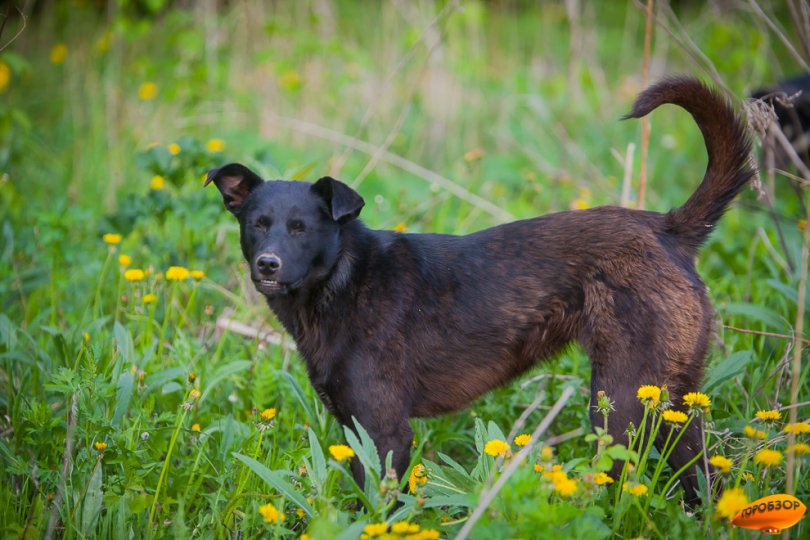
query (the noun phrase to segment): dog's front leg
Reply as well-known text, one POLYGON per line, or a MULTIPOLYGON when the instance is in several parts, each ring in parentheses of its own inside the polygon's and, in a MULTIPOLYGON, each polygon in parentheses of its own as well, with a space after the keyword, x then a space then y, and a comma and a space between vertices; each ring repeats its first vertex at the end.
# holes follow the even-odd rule
MULTIPOLYGON (((379 414, 367 414, 371 411, 355 416, 375 443, 381 462, 384 468, 388 451, 392 452, 392 464, 399 479, 403 478, 407 471, 410 460, 410 449, 413 438, 413 432, 410 426, 407 415, 403 415, 398 418, 391 416, 389 411, 374 411, 379 414)), ((359 460, 355 459, 351 462, 352 473, 359 486, 363 487, 365 483, 365 476, 363 467, 359 460)))

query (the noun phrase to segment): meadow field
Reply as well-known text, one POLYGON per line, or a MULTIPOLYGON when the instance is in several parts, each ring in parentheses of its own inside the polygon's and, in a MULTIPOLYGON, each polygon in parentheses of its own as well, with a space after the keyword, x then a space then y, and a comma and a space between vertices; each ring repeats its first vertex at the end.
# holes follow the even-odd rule
MULTIPOLYGON (((269 177, 313 181, 328 174, 353 186, 367 201, 361 217, 372 228, 463 234, 515 219, 602 205, 640 206, 641 122, 620 120, 642 87, 646 12, 638 2, 428 1, 295 1, 154 0, 15 2, 0 5, 0 257, 0 535, 4 538, 607 538, 754 538, 760 534, 732 527, 730 520, 747 501, 785 492, 810 502, 810 382, 808 376, 807 220, 810 178, 789 164, 784 172, 761 168, 759 181, 737 199, 699 255, 698 267, 716 307, 705 381, 685 422, 700 422, 717 478, 701 478, 704 505, 685 509, 676 476, 636 430, 620 442, 590 428, 589 360, 577 345, 452 416, 414 420, 413 469, 407 478, 394 478, 363 430, 345 430, 331 417, 311 387, 293 342, 254 290, 239 248, 239 228, 214 187, 202 188, 207 170, 234 160, 269 177), (349 461, 360 460, 370 481, 359 487, 350 474, 349 461), (631 464, 618 479, 605 475, 615 459, 631 464), (548 427, 534 439, 527 436, 547 417, 548 427)), ((725 90, 738 104, 754 90, 810 70, 806 3, 719 1, 656 3, 651 22, 649 81, 676 74, 695 75, 725 90)), ((699 183, 707 164, 703 141, 689 114, 670 105, 652 113, 644 208, 661 212, 682 204, 699 183)), ((665 414, 667 395, 647 391, 650 430, 678 420, 665 414)), ((808 538, 806 518, 785 534, 808 538)))

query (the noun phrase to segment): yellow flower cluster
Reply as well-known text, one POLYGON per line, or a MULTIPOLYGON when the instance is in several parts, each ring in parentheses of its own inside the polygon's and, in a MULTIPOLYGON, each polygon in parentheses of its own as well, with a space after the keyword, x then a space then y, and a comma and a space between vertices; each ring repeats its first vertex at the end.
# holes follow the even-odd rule
POLYGON ((172 266, 166 271, 165 276, 166 280, 171 281, 183 281, 189 278, 190 274, 189 270, 183 267, 179 266, 172 266))
POLYGON ((11 72, 9 66, 4 62, 0 61, 0 92, 4 90, 8 85, 11 78, 11 72))
POLYGON ((776 410, 761 410, 756 412, 756 417, 761 420, 766 421, 771 421, 769 422, 777 421, 781 419, 781 413, 776 410))
POLYGON ((167 148, 168 150, 171 155, 178 155, 181 151, 181 147, 176 143, 170 143, 167 148))
POLYGON ((660 387, 652 385, 642 385, 637 392, 637 398, 644 404, 651 408, 655 407, 660 403, 661 391, 660 387))
POLYGON ((157 295, 150 293, 148 293, 143 296, 143 303, 148 305, 156 303, 157 299, 157 295))
POLYGON ((270 523, 278 523, 285 520, 284 514, 277 509, 272 503, 267 503, 259 507, 259 512, 262 516, 265 522, 270 523))
POLYGON ((521 434, 517 436, 516 436, 514 440, 514 442, 517 446, 522 447, 528 445, 531 440, 531 435, 529 434, 521 434))
POLYGON ((759 440, 765 439, 766 435, 765 431, 758 430, 750 426, 745 426, 744 431, 745 435, 749 438, 754 439, 761 439, 759 440))
POLYGON ((604 472, 598 472, 594 477, 594 482, 598 485, 604 485, 609 484, 614 482, 614 479, 604 472))
POLYGON ((95 442, 94 446, 97 451, 101 453, 105 451, 108 446, 105 442, 95 442))
POLYGON ((124 278, 128 281, 133 282, 137 282, 141 281, 145 279, 145 272, 141 269, 132 268, 134 269, 127 269, 124 273, 124 278))
POLYGON ((566 472, 562 470, 562 466, 558 464, 554 464, 551 469, 543 472, 543 477, 546 479, 551 481, 555 492, 564 497, 569 497, 576 493, 578 487, 576 479, 570 478, 568 477, 566 472))
POLYGON ((157 85, 153 82, 144 82, 139 86, 138 93, 138 97, 143 101, 148 101, 152 100, 156 97, 157 93, 157 85))
POLYGON ((810 433, 810 424, 802 422, 796 423, 789 423, 784 426, 784 431, 788 433, 803 434, 810 433))
POLYGON ((719 455, 715 455, 709 460, 710 464, 711 464, 725 474, 729 473, 733 464, 732 460, 724 456, 719 455))
POLYGON ((701 409, 705 412, 708 412, 711 404, 711 400, 706 394, 699 392, 691 392, 684 395, 682 399, 684 404, 691 409, 701 409))
POLYGON ((353 458, 355 455, 354 451, 347 445, 329 445, 329 451, 333 458, 338 461, 341 462, 345 460, 353 458))
POLYGON ((225 146, 225 142, 221 139, 215 138, 209 140, 206 145, 206 149, 210 152, 215 153, 224 151, 225 146))
POLYGON ((399 538, 404 537, 410 540, 436 540, 440 537, 440 533, 434 529, 422 529, 418 524, 405 521, 399 521, 390 526, 390 532, 388 522, 371 523, 365 526, 363 532, 360 536, 360 540, 366 540, 370 538, 399 538))
POLYGON ((511 454, 511 448, 508 443, 502 440, 498 439, 494 439, 489 441, 485 444, 484 451, 485 453, 495 457, 498 456, 507 456, 511 454))
POLYGON ((643 484, 626 482, 623 487, 623 490, 628 492, 637 497, 645 495, 648 491, 648 487, 643 484))
POLYGON ((806 443, 797 443, 788 447, 788 452, 792 452, 796 455, 802 455, 810 453, 810 446, 806 443))
POLYGON ((130 265, 132 261, 131 257, 130 256, 125 254, 121 254, 118 259, 119 263, 122 267, 126 267, 130 265))
POLYGON ((415 493, 417 486, 426 484, 428 479, 427 476, 427 470, 423 464, 416 464, 412 469, 409 478, 409 489, 411 493, 415 493))
POLYGON ((156 191, 162 190, 165 188, 166 182, 164 177, 160 175, 154 175, 150 181, 150 189, 156 191))
POLYGON ((262 420, 269 421, 276 417, 276 409, 274 408, 267 408, 260 413, 260 416, 262 420))
POLYGON ((780 464, 782 460, 782 453, 778 451, 770 449, 763 449, 756 453, 754 460, 756 464, 760 464, 766 467, 776 466, 780 464))
POLYGON ((102 236, 103 241, 109 245, 116 245, 120 243, 123 237, 119 234, 113 233, 107 233, 102 236))
POLYGON ((716 513, 718 517, 728 519, 734 518, 749 502, 742 488, 727 488, 716 504, 716 513))
POLYGON ((688 420, 688 416, 684 413, 680 411, 676 411, 671 409, 667 409, 662 413, 662 417, 664 421, 674 424, 684 424, 688 420))

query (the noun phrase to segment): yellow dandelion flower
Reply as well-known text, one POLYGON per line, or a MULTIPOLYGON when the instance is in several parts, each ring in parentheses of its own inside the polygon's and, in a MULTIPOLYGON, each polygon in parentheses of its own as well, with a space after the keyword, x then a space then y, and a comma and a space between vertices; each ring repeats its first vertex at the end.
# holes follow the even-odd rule
POLYGON ((354 451, 347 445, 329 445, 329 451, 333 458, 340 462, 349 459, 353 458, 355 455, 354 451))
POLYGON ((124 276, 127 281, 133 282, 137 282, 141 281, 145 279, 145 272, 141 269, 128 269, 124 272, 124 276))
POLYGON ((144 304, 148 304, 147 305, 156 303, 157 299, 157 295, 150 293, 148 293, 144 295, 142 300, 144 304))
POLYGON ((479 147, 470 150, 465 153, 463 157, 465 161, 469 162, 473 162, 481 159, 485 154, 485 150, 479 147))
POLYGON ((574 494, 577 490, 577 481, 574 479, 569 479, 567 478, 554 483, 554 491, 564 497, 569 497, 574 494))
POLYGON ((215 153, 223 151, 225 147, 225 143, 222 139, 214 138, 209 140, 206 144, 206 149, 210 152, 215 153))
POLYGON ((729 473, 733 464, 732 460, 724 456, 718 455, 714 455, 709 461, 712 465, 725 474, 729 473))
POLYGON ((192 270, 190 273, 191 277, 196 281, 198 281, 202 280, 205 276, 205 272, 200 270, 192 270))
POLYGON ((259 512, 263 518, 266 523, 277 523, 285 520, 284 514, 279 511, 272 503, 267 503, 259 507, 259 512))
POLYGON ((388 522, 381 522, 379 523, 372 523, 365 526, 363 530, 370 537, 375 537, 383 534, 388 531, 388 522))
POLYGON ((716 502, 715 510, 718 517, 727 519, 731 519, 737 515, 749 502, 742 488, 729 488, 724 491, 722 497, 716 502))
POLYGON ((554 464, 551 471, 545 471, 542 476, 555 484, 563 481, 567 479, 567 473, 562 470, 562 466, 558 464, 554 464))
POLYGON ((199 423, 195 423, 191 426, 191 430, 195 432, 200 432, 201 428, 200 424, 199 423))
POLYGON ((183 267, 177 266, 172 266, 166 271, 165 276, 166 280, 171 281, 183 281, 189 278, 190 274, 189 270, 183 267))
POLYGON ((156 191, 162 190, 165 188, 166 182, 164 177, 160 175, 154 175, 150 181, 150 189, 156 191))
POLYGON ((782 460, 782 452, 770 449, 763 449, 756 453, 754 460, 756 464, 760 464, 766 467, 776 466, 780 464, 782 460))
POLYGON ((637 392, 637 397, 642 403, 651 407, 656 407, 660 403, 661 389, 660 387, 652 385, 642 385, 637 392))
POLYGON ((293 91, 298 90, 301 86, 301 79, 300 75, 297 71, 293 70, 288 70, 282 74, 279 78, 279 85, 284 89, 289 91, 293 91))
POLYGON ((104 452, 107 448, 108 447, 107 443, 99 441, 94 443, 95 448, 99 453, 104 452))
POLYGON ((311 538, 308 534, 304 533, 299 537, 299 540, 311 540, 311 538))
POLYGON ((11 71, 8 65, 4 62, 0 61, 0 91, 3 91, 8 85, 10 81, 11 77, 11 71))
POLYGON ((776 410, 761 410, 756 412, 756 417, 761 420, 766 421, 777 421, 781 419, 781 413, 776 410))
POLYGON ((120 254, 118 260, 120 265, 124 267, 126 267, 130 265, 132 261, 131 257, 125 254, 120 254))
POLYGON ((514 442, 517 446, 522 447, 527 445, 531 440, 531 435, 529 434, 521 434, 517 436, 516 436, 514 440, 514 442))
POLYGON ((296 510, 296 515, 299 519, 303 519, 306 515, 306 513, 300 508, 296 510))
POLYGON ((122 235, 114 233, 105 233, 102 238, 104 242, 110 245, 116 245, 120 243, 122 239, 122 235))
POLYGON ((609 484, 614 482, 614 479, 604 472, 598 472, 594 477, 594 482, 598 485, 604 485, 609 484))
POLYGON ((571 202, 570 207, 571 210, 583 210, 587 209, 591 206, 588 201, 582 198, 576 198, 571 202))
POLYGON ((407 227, 405 223, 406 222, 400 222, 394 227, 394 231, 400 233, 402 233, 406 231, 407 227))
POLYGON ((509 444, 502 440, 498 439, 494 439, 489 441, 485 445, 484 452, 492 456, 507 456, 511 451, 509 444))
POLYGON ((181 152, 181 148, 179 144, 175 143, 170 143, 167 148, 170 154, 173 155, 177 155, 181 152))
POLYGON ((542 471, 543 469, 541 465, 536 463, 535 463, 533 467, 534 471, 538 473, 542 471))
POLYGON ((684 424, 688 420, 688 416, 683 412, 669 409, 662 412, 662 417, 664 421, 674 424, 684 424))
POLYGON ((417 485, 425 485, 427 482, 427 470, 423 464, 416 464, 412 469, 409 478, 409 489, 411 493, 415 493, 417 485))
POLYGON ((749 482, 755 480, 754 475, 749 472, 744 472, 741 476, 741 478, 749 482))
POLYGON ((198 389, 194 388, 196 389, 192 389, 189 395, 190 398, 193 399, 197 399, 200 397, 201 393, 198 389))
POLYGON ((624 483, 623 490, 628 492, 637 497, 645 495, 648 491, 647 486, 643 484, 631 483, 624 483))
POLYGON ((744 431, 746 436, 752 439, 761 439, 759 440, 765 439, 766 435, 765 431, 758 430, 750 426, 745 426, 744 431))
POLYGON ((711 404, 711 400, 706 394, 699 392, 691 392, 684 395, 682 399, 684 404, 691 409, 703 409, 704 412, 708 412, 711 404))
POLYGON ((554 451, 552 447, 548 446, 544 446, 541 450, 540 452, 540 456, 543 461, 550 461, 552 460, 554 455, 554 451))
POLYGON ((49 58, 51 63, 55 65, 59 65, 63 63, 66 58, 68 53, 68 49, 66 45, 62 43, 60 43, 53 46, 50 53, 49 58))
POLYGON ((418 533, 420 529, 419 525, 414 523, 410 523, 406 521, 400 521, 391 525, 391 532, 399 535, 412 534, 418 533))
POLYGON ((157 85, 153 82, 143 82, 139 87, 138 92, 138 96, 140 100, 144 101, 148 101, 152 100, 156 97, 157 93, 157 85))
POLYGON ((272 420, 276 415, 276 409, 274 408, 268 408, 263 410, 260 414, 261 419, 268 421, 272 420))
POLYGON ((784 426, 784 432, 790 433, 801 434, 810 433, 810 424, 802 422, 796 423, 789 423, 784 426))
POLYGON ((792 452, 796 455, 801 455, 810 453, 810 445, 803 443, 797 443, 788 447, 788 452, 792 452))

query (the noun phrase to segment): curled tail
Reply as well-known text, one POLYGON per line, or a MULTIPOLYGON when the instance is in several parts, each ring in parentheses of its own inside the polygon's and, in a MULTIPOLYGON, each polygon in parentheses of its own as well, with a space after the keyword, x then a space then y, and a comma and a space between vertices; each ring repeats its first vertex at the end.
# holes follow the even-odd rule
POLYGON ((666 102, 679 105, 692 115, 703 135, 708 155, 708 165, 703 180, 683 206, 672 210, 666 216, 668 227, 684 244, 695 250, 704 242, 733 199, 755 173, 750 161, 751 143, 747 134, 745 122, 722 95, 695 78, 675 77, 665 79, 646 89, 637 97, 632 110, 625 118, 641 118, 666 102))

